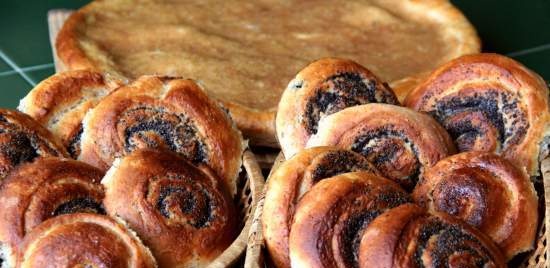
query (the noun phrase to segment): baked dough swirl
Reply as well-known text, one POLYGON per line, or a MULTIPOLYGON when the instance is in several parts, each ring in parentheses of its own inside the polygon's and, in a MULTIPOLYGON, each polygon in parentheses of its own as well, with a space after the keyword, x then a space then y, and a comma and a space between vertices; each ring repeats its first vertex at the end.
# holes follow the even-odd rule
POLYGON ((517 254, 532 249, 536 236, 538 217, 538 204, 537 195, 527 173, 523 170, 517 168, 510 162, 496 154, 483 152, 465 152, 445 158, 424 172, 423 177, 415 189, 413 195, 416 202, 432 211, 441 211, 461 219, 473 226, 492 238, 499 246, 508 260, 517 254))
POLYGON ((52 218, 39 225, 30 233, 26 236, 20 247, 17 268, 50 267, 60 268, 69 267, 109 267, 132 268, 152 268, 157 267, 155 260, 150 252, 133 233, 120 223, 106 216, 86 213, 78 213, 52 218))
POLYGON ((290 257, 292 267, 357 267, 357 252, 362 231, 375 218, 388 209, 409 202, 409 195, 395 183, 385 178, 364 172, 348 173, 325 179, 314 185, 312 189, 303 196, 298 205, 291 229, 289 240, 290 257))
POLYGON ((56 138, 46 129, 27 115, 17 111, 5 109, 0 109, 0 179, 4 178, 12 170, 18 165, 24 163, 33 161, 35 158, 43 156, 53 156, 68 157, 68 154, 62 145, 60 141, 56 138))
POLYGON ((405 204, 389 210, 372 221, 362 234, 359 247, 359 267, 365 268, 370 267, 390 268, 395 267, 487 267, 502 268, 507 267, 503 256, 492 240, 472 227, 443 213, 428 214, 422 209, 412 204, 405 204))
POLYGON ((267 248, 275 265, 279 267, 290 267, 288 239, 296 206, 301 197, 318 182, 324 179, 344 173, 358 171, 364 171, 379 174, 375 167, 365 157, 355 152, 334 147, 316 147, 301 151, 280 165, 270 177, 267 185, 265 201, 263 211, 263 231, 267 248))
POLYGON ((104 204, 108 214, 122 218, 138 235, 151 250, 161 267, 204 267, 226 249, 236 236, 238 230, 237 221, 237 214, 232 201, 222 181, 205 167, 201 169, 192 165, 183 158, 170 151, 157 151, 150 149, 137 150, 115 162, 103 180, 106 193, 104 204))
POLYGON ((384 177, 394 180, 408 190, 412 190, 424 167, 431 166, 441 159, 455 152, 451 139, 444 129, 433 119, 427 115, 402 107, 386 104, 366 104, 358 106, 350 107, 326 117, 320 121, 318 132, 308 142, 306 147, 325 146, 334 146, 352 150, 364 155, 370 162, 374 164, 384 177))
POLYGON ((320 119, 348 107, 369 103, 379 103, 400 104, 396 96, 386 83, 384 83, 364 67, 350 60, 331 58, 324 58, 310 64, 298 73, 285 90, 279 103, 276 119, 276 129, 278 138, 285 157, 289 158, 299 151, 303 149, 309 137, 317 133, 320 119))
POLYGON ((120 88, 105 98, 92 110, 87 115, 84 119, 80 159, 104 170, 108 169, 116 157, 121 157, 139 148, 161 148, 171 150, 184 156, 196 164, 206 164, 220 177, 224 179, 226 186, 232 194, 236 193, 236 179, 240 169, 243 144, 241 135, 225 111, 220 108, 217 103, 210 99, 196 83, 190 80, 153 76, 144 76, 131 84, 120 88))
POLYGON ((117 88, 122 85, 122 82, 107 75, 91 71, 81 70, 59 73, 54 75, 41 82, 28 93, 21 101, 18 107, 19 110, 29 115, 34 119, 47 128, 57 137, 63 142, 63 144, 72 157, 76 159, 80 153, 80 140, 82 132, 82 121, 87 111, 92 108, 104 97, 117 88))
POLYGON ((438 68, 421 84, 408 95, 405 101, 406 106, 432 115, 449 131, 460 151, 483 151, 499 153, 521 167, 527 168, 529 174, 533 176, 539 173, 538 165, 540 152, 549 150, 541 150, 541 146, 547 146, 550 133, 550 117, 548 89, 542 78, 516 61, 498 54, 477 54, 458 58, 438 68))
POLYGON ((24 164, 12 171, 4 181, 0 191, 0 210, 4 214, 0 219, 0 243, 5 253, 10 253, 3 256, 8 264, 15 264, 15 255, 17 247, 25 235, 42 222, 50 218, 65 214, 84 212, 105 214, 102 204, 104 193, 100 181, 103 176, 103 172, 87 164, 73 160, 51 157, 40 158, 33 162, 24 164))

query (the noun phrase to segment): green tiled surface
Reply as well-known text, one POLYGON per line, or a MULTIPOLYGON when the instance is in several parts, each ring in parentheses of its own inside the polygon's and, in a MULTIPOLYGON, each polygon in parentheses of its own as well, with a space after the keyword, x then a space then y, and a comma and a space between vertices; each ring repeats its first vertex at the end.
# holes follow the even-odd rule
POLYGON ((17 64, 21 67, 47 63, 52 62, 51 49, 49 43, 47 19, 47 11, 54 8, 69 8, 74 9, 83 5, 89 1, 75 0, 35 0, 31 1, 19 0, 0 0, 0 35, 1 33, 0 49, 12 59, 17 64))
MULTIPOLYGON (((47 18, 47 10, 58 8, 75 9, 85 4, 87 0, 32 0, 28 1, 18 0, 0 0, 0 56, 5 57, 23 71, 25 77, 17 73, 4 61, 0 58, 0 107, 15 107, 19 99, 27 93, 34 84, 54 73, 48 35, 47 18)), ((550 80, 550 33, 550 0, 530 0, 526 1, 510 0, 451 0, 455 5, 460 8, 476 27, 483 43, 483 50, 508 55, 520 61, 542 75, 546 80, 550 80)))
POLYGON ((3 60, 0 60, 0 74, 8 72, 12 70, 3 60))
POLYGON ((28 76, 34 81, 37 83, 52 75, 55 71, 53 64, 48 67, 43 69, 35 70, 27 72, 28 76))
POLYGON ((30 86, 20 75, 16 74, 11 74, 13 75, 0 76, 0 107, 4 108, 8 108, 15 109, 19 103, 19 100, 25 96, 30 86))

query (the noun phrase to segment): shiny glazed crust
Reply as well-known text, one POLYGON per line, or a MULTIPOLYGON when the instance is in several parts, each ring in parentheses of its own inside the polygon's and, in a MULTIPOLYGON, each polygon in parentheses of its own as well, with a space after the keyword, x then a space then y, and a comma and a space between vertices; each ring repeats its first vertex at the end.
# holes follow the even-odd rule
POLYGON ((69 71, 56 74, 42 81, 29 92, 20 102, 18 109, 27 114, 51 131, 54 135, 60 139, 73 158, 77 158, 80 151, 80 136, 82 132, 82 121, 87 111, 92 108, 104 97, 117 88, 122 85, 122 81, 117 80, 103 74, 91 71, 80 70, 78 71, 69 71))
POLYGON ((477 54, 461 57, 446 64, 433 71, 429 77, 409 94, 405 102, 406 106, 419 111, 430 113, 449 131, 460 151, 472 150, 494 152, 500 154, 521 167, 525 167, 531 176, 537 175, 539 159, 544 140, 550 133, 550 112, 548 94, 548 89, 541 77, 514 60, 497 54, 477 54))
POLYGON ((357 171, 366 171, 378 174, 376 168, 361 155, 354 152, 333 147, 317 147, 301 151, 285 162, 271 175, 267 184, 265 201, 263 211, 263 231, 267 248, 275 265, 279 267, 290 267, 288 244, 288 238, 296 206, 301 197, 315 184, 323 179, 343 173, 357 171))
POLYGON ((298 73, 294 79, 290 81, 280 100, 276 120, 276 127, 278 139, 285 157, 289 158, 305 147, 309 138, 317 132, 319 120, 325 117, 348 107, 369 103, 380 103, 399 104, 395 95, 389 87, 368 70, 362 66, 350 60, 331 58, 324 58, 310 64, 298 73))
MULTIPOLYGON (((0 242, 3 247, 10 247, 11 254, 16 254, 18 245, 26 234, 38 225, 49 218, 61 215, 83 212, 105 214, 102 203, 104 195, 100 181, 103 176, 103 172, 91 166, 77 161, 52 157, 38 159, 32 163, 24 164, 12 171, 3 183, 0 189, 0 210, 4 214, 0 219, 0 242)), ((15 255, 3 257, 15 260, 15 255)), ((10 259, 7 263, 14 263, 10 259)))
POLYGON ((487 267, 502 268, 507 267, 504 258, 494 243, 480 232, 462 222, 453 219, 446 214, 438 213, 431 215, 413 204, 405 204, 389 210, 372 221, 363 233, 360 240, 359 253, 359 268, 374 267, 386 268, 397 267, 487 267))
POLYGON ((538 217, 538 204, 537 195, 527 173, 523 170, 519 169, 507 160, 492 153, 476 152, 466 152, 445 158, 432 167, 426 170, 421 181, 414 190, 413 197, 418 204, 427 208, 431 211, 442 211, 461 219, 478 229, 493 239, 502 250, 508 261, 516 254, 532 249, 536 236, 538 217))
POLYGON ((20 164, 32 161, 39 156, 51 156, 68 157, 68 154, 60 141, 56 138, 46 129, 27 115, 14 110, 0 109, 0 180, 9 174, 10 171, 20 164))
POLYGON ((433 165, 439 160, 454 153, 455 149, 449 136, 443 128, 433 119, 427 115, 402 107, 386 104, 366 104, 348 108, 323 118, 320 122, 317 134, 311 137, 306 147, 325 146, 334 146, 352 150, 362 154, 386 177, 394 180, 407 189, 412 189, 424 168, 433 165))
POLYGON ((103 180, 106 193, 104 204, 108 214, 122 218, 138 235, 151 250, 161 267, 203 267, 219 255, 231 244, 238 231, 237 216, 232 200, 220 180, 205 167, 201 169, 193 166, 183 158, 169 151, 156 151, 149 149, 136 151, 116 161, 103 180))
MULTIPOLYGON (((188 67, 198 65, 197 70, 229 69, 228 76, 243 76, 243 81, 234 81, 242 86, 223 87, 219 85, 219 72, 214 72, 217 76, 212 79, 221 95, 230 95, 227 99, 220 98, 229 107, 238 126, 253 143, 276 146, 274 123, 276 103, 268 107, 258 108, 258 96, 248 99, 251 105, 239 104, 239 98, 245 97, 247 92, 255 91, 268 93, 270 99, 277 101, 285 86, 282 81, 288 81, 297 70, 309 62, 328 55, 351 58, 360 61, 388 81, 395 81, 420 72, 428 71, 440 64, 461 55, 479 52, 480 44, 475 30, 459 10, 446 0, 399 1, 373 0, 369 1, 349 1, 345 7, 346 16, 341 16, 347 24, 357 35, 360 29, 367 30, 359 34, 370 38, 357 45, 363 50, 351 51, 338 47, 330 47, 323 51, 313 53, 311 46, 299 45, 314 43, 330 44, 331 36, 337 36, 338 30, 333 27, 327 30, 324 24, 301 23, 299 19, 304 12, 334 9, 333 3, 329 1, 309 2, 310 7, 304 2, 290 3, 296 7, 287 7, 296 17, 286 18, 288 22, 324 30, 319 35, 297 31, 283 35, 278 33, 283 38, 297 39, 298 46, 286 46, 275 40, 277 50, 272 51, 259 48, 257 54, 250 51, 256 42, 243 42, 238 36, 272 36, 268 27, 243 26, 216 34, 215 28, 211 31, 201 31, 184 23, 179 28, 173 23, 165 27, 157 27, 157 31, 169 43, 174 40, 195 40, 180 46, 185 48, 196 43, 202 50, 187 57, 168 58, 167 61, 176 63, 163 65, 156 72, 140 73, 145 74, 181 75, 199 79, 206 76, 197 71, 191 75, 161 72, 178 64, 188 67), (433 50, 425 47, 425 42, 415 42, 424 50, 416 51, 406 40, 400 40, 399 25, 409 29, 407 33, 416 31, 421 27, 425 31, 434 33, 430 40, 439 40, 437 48, 445 48, 435 57, 433 50), (394 40, 390 44, 402 44, 402 48, 396 45, 380 57, 370 50, 378 52, 387 48, 384 42, 385 37, 394 40), (231 51, 223 60, 211 57, 210 47, 218 52, 231 51), (255 64, 259 61, 280 61, 278 68, 263 63, 255 64), (264 70, 262 74, 248 75, 255 69, 264 70), (211 62, 210 69, 200 66, 211 62), (398 33, 393 35, 388 33, 396 29, 398 33), (244 59, 233 62, 237 56, 244 59), (379 42, 369 41, 381 37, 379 42), (395 27, 384 27, 386 23, 395 27), (195 60, 203 56, 206 60, 195 60), (381 70, 372 69, 378 65, 381 70), (417 65, 422 67, 411 68, 417 65), (275 72, 275 76, 269 78, 275 72)), ((86 27, 94 27, 95 14, 113 12, 110 18, 118 18, 127 15, 115 13, 119 10, 123 11, 133 4, 126 1, 96 1, 76 12, 68 19, 59 34, 56 43, 57 54, 69 69, 95 69, 121 76, 128 76, 110 51, 111 47, 94 43, 94 39, 86 34, 86 27)), ((145 16, 141 27, 134 27, 139 35, 107 29, 111 33, 133 37, 120 40, 118 50, 135 56, 131 49, 120 49, 131 44, 145 44, 162 43, 154 32, 146 31, 149 21, 145 16)), ((213 12, 197 15, 198 22, 204 29, 213 21, 204 18, 220 16, 213 7, 213 12)), ((254 15, 267 18, 274 17, 260 12, 248 13, 239 14, 244 22, 254 15)), ((177 15, 186 14, 188 8, 183 4, 167 9, 177 11, 177 15)), ((151 53, 142 59, 143 66, 156 57, 152 49, 144 51, 151 53)), ((212 0, 208 5, 223 8, 229 4, 212 0)), ((282 7, 281 1, 272 1, 270 5, 282 7)), ((155 1, 143 1, 154 6, 155 1)), ((228 23, 225 25, 241 25, 238 23, 228 23)), ((214 87, 207 83, 206 89, 214 87)), ((183 22, 176 17, 173 21, 183 22)), ((183 68, 186 72, 192 68, 183 68)), ((252 5, 248 2, 243 7, 252 5)), ((292 29, 301 27, 287 27, 292 29)))
POLYGON ((196 83, 190 80, 153 76, 145 76, 128 85, 120 88, 102 100, 84 119, 81 146, 82 151, 79 159, 105 170, 109 168, 115 158, 123 156, 138 148, 159 148, 169 149, 181 154, 197 164, 206 164, 220 177, 224 179, 226 186, 233 195, 236 191, 236 180, 241 164, 241 157, 244 149, 241 135, 227 114, 212 100, 208 97, 196 83))
POLYGON ((18 259, 18 267, 24 268, 39 267, 84 267, 88 266, 99 267, 144 268, 152 268, 157 267, 155 260, 150 252, 133 233, 122 224, 106 216, 86 213, 80 213, 60 216, 46 221, 38 226, 26 236, 20 247, 20 253, 18 259))
POLYGON ((371 221, 386 210, 400 205, 410 201, 408 194, 396 184, 389 180, 371 173, 360 172, 348 173, 325 179, 314 185, 312 189, 304 195, 298 204, 291 229, 289 241, 291 267, 350 267, 357 266, 357 248, 363 229, 368 226, 371 221))

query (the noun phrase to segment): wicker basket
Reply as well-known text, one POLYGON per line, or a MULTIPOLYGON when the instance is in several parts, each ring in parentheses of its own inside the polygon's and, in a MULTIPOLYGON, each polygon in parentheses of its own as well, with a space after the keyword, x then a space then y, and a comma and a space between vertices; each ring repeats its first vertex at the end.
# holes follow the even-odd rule
MULTIPOLYGON (((550 214, 550 157, 541 162, 542 184, 538 192, 543 213, 539 231, 534 249, 528 253, 519 257, 521 259, 514 259, 511 266, 526 267, 537 267, 539 268, 550 267, 550 248, 548 244, 550 233, 550 229, 545 228, 550 225, 550 217, 545 217, 550 214)), ((253 222, 250 228, 250 234, 248 238, 248 246, 246 251, 245 268, 251 268, 266 267, 269 262, 269 257, 266 251, 262 229, 261 217, 263 208, 265 192, 263 192, 254 214, 253 222)), ((277 158, 271 171, 268 180, 271 175, 279 166, 285 160, 281 153, 277 158)))
MULTIPOLYGON (((253 153, 248 150, 243 153, 243 164, 244 170, 241 172, 236 199, 237 206, 240 212, 240 216, 242 227, 240 234, 226 250, 211 263, 209 267, 213 267, 217 268, 238 266, 242 256, 247 246, 248 234, 252 223, 252 219, 251 215, 255 215, 255 209, 259 200, 264 187, 264 178, 257 160, 253 153)), ((48 23, 50 35, 50 42, 52 46, 52 50, 56 71, 59 72, 65 70, 65 68, 57 56, 55 49, 55 43, 56 37, 64 22, 72 12, 71 10, 52 10, 48 12, 48 23)))

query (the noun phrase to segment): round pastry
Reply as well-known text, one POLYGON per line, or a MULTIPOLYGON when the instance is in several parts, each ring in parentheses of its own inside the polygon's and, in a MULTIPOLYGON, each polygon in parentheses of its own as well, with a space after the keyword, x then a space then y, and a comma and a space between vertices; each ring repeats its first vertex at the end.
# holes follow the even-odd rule
POLYGON ((149 149, 135 151, 115 162, 102 181, 105 187, 106 194, 104 204, 108 214, 122 218, 138 235, 151 250, 161 267, 202 267, 207 265, 227 248, 236 236, 238 230, 237 221, 238 216, 231 199, 222 182, 206 168, 198 168, 192 165, 183 158, 170 151, 157 151, 149 149))
POLYGON ((297 74, 295 78, 291 81, 281 97, 276 118, 276 131, 284 155, 288 159, 305 147, 307 140, 317 132, 320 119, 348 107, 369 103, 380 103, 399 104, 396 96, 386 83, 382 82, 368 70, 362 66, 350 60, 331 58, 325 58, 311 63, 297 74))
POLYGON ((312 189, 304 195, 298 204, 291 229, 289 240, 290 258, 292 267, 357 267, 357 251, 363 228, 368 226, 371 221, 386 210, 400 205, 409 202, 409 195, 395 183, 385 178, 364 172, 348 173, 325 179, 314 185, 312 189))
POLYGON ((223 0, 179 1, 142 0, 137 4, 131 1, 94 1, 71 15, 59 33, 56 43, 56 50, 63 64, 71 69, 89 68, 114 73, 133 79, 142 75, 157 74, 201 79, 210 95, 226 103, 238 125, 253 143, 274 144, 273 119, 281 95, 288 81, 302 68, 312 61, 328 55, 353 59, 366 66, 385 81, 394 81, 420 72, 429 71, 441 64, 461 55, 479 52, 480 46, 475 30, 463 15, 447 0, 416 1, 412 0, 349 0, 337 3, 325 0, 291 1, 229 1, 223 0))
POLYGON ((4 253, 10 252, 2 256, 9 265, 14 263, 17 245, 22 241, 24 236, 45 220, 59 215, 83 212, 105 214, 102 204, 104 195, 103 188, 100 183, 103 173, 98 169, 81 162, 53 157, 44 157, 30 163, 24 164, 12 171, 4 181, 0 190, 0 210, 3 215, 0 219, 0 243, 4 253))
POLYGON ((288 244, 288 238, 296 206, 303 194, 310 190, 312 186, 321 180, 347 172, 364 171, 379 174, 375 167, 360 154, 347 150, 330 147, 317 147, 301 151, 283 163, 273 172, 268 181, 262 219, 263 231, 267 248, 275 265, 279 267, 290 267, 288 244))
POLYGON ((243 143, 241 135, 232 122, 227 113, 220 108, 217 103, 210 99, 196 83, 190 80, 153 76, 145 76, 128 85, 120 88, 101 101, 84 119, 81 146, 82 151, 79 159, 105 170, 111 166, 115 158, 121 157, 139 148, 160 148, 172 150, 184 156, 195 164, 207 164, 219 177, 224 179, 226 186, 232 194, 236 193, 236 179, 241 166, 241 158, 243 150, 243 143))
POLYGON ((499 153, 521 167, 527 168, 528 173, 533 176, 539 173, 538 163, 543 151, 547 152, 548 148, 541 150, 541 146, 547 146, 550 133, 550 114, 548 89, 542 78, 519 63, 507 57, 495 54, 478 54, 458 58, 438 68, 420 85, 409 94, 405 102, 407 106, 416 110, 428 113, 438 120, 449 132, 460 151, 483 151, 499 153))
POLYGON ((507 259, 511 259, 514 255, 532 249, 536 236, 538 217, 538 204, 537 195, 527 173, 523 170, 519 169, 507 160, 492 153, 480 152, 465 152, 444 159, 425 171, 413 194, 414 201, 432 211, 441 211, 461 219, 473 226, 492 238, 502 250, 507 259))
POLYGON ((412 204, 405 204, 398 207, 388 210, 383 214, 374 219, 363 232, 358 248, 359 267, 378 267, 382 268, 401 267, 486 267, 503 268, 507 267, 504 258, 493 241, 474 228, 443 213, 428 214, 422 209, 412 204))
POLYGON ((86 112, 93 107, 105 96, 121 85, 121 81, 116 80, 97 72, 87 71, 69 71, 53 75, 40 83, 28 93, 26 97, 21 100, 18 109, 27 114, 47 128, 57 137, 62 141, 65 147, 73 158, 77 158, 80 152, 80 140, 82 132, 82 120, 86 112))
POLYGON ((78 213, 76 214, 64 215, 50 219, 39 225, 30 233, 26 236, 20 247, 17 267, 23 268, 44 267, 62 268, 69 267, 109 267, 132 268, 152 268, 157 267, 155 260, 149 250, 144 246, 136 235, 122 224, 106 216, 86 213, 78 213))
POLYGON ((402 107, 385 104, 367 104, 348 108, 324 118, 320 121, 317 134, 311 137, 307 144, 307 148, 317 146, 335 146, 352 150, 364 155, 370 162, 374 164, 384 177, 392 179, 408 190, 412 190, 423 169, 434 164, 439 160, 455 152, 451 139, 444 129, 433 119, 427 115, 402 107))
POLYGON ((68 154, 60 141, 56 138, 46 129, 27 115, 17 111, 5 109, 0 109, 0 179, 4 178, 15 167, 20 164, 31 161, 40 156, 53 156, 68 157, 68 154))

